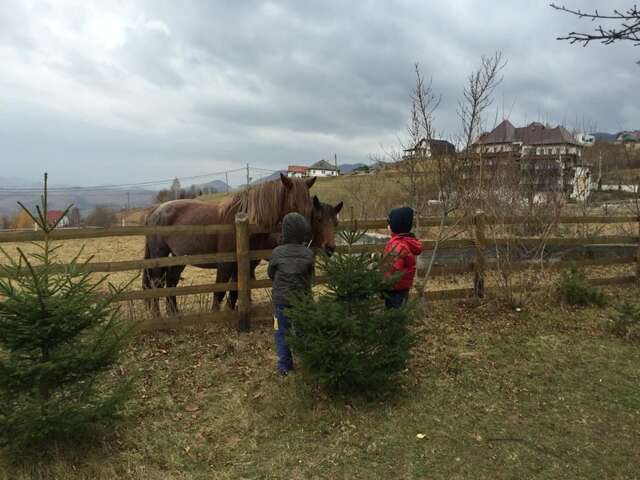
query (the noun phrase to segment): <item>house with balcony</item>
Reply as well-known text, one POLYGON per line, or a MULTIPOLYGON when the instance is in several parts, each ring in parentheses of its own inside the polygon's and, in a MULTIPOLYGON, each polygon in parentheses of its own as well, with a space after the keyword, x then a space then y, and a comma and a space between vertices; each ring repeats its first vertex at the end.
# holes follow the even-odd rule
POLYGON ((583 145, 563 126, 549 127, 538 122, 534 122, 524 127, 516 127, 506 119, 492 131, 481 135, 472 145, 466 155, 470 161, 468 167, 469 175, 497 176, 498 170, 504 171, 511 169, 519 179, 520 187, 535 197, 549 193, 562 193, 568 198, 584 200, 589 196, 591 167, 583 162, 581 157, 583 145))

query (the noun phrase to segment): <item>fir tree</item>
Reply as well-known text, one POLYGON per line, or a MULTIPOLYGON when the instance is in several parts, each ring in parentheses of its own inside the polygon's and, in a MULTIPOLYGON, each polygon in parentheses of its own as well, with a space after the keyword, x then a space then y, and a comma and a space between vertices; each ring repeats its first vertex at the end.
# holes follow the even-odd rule
POLYGON ((122 352, 127 334, 117 309, 112 304, 127 286, 117 288, 110 284, 105 293, 106 277, 94 282, 79 260, 82 251, 65 267, 57 257, 58 246, 53 244, 50 237, 56 226, 47 224, 47 177, 45 173, 45 188, 41 207, 34 216, 20 204, 44 233, 44 241, 36 244, 38 253, 28 254, 19 248, 17 260, 1 249, 7 263, 0 268, 0 444, 14 450, 37 445, 46 440, 70 437, 97 424, 106 423, 114 418, 129 393, 129 381, 118 381, 115 376, 108 374, 122 352))
POLYGON ((320 266, 327 278, 326 290, 315 299, 309 297, 297 299, 288 311, 297 335, 291 335, 289 341, 296 357, 300 359, 303 366, 321 385, 333 391, 342 393, 378 391, 393 385, 399 375, 406 367, 414 337, 408 329, 411 318, 410 307, 386 310, 383 301, 384 292, 389 290, 396 281, 397 277, 385 277, 384 272, 389 258, 357 252, 356 242, 363 236, 365 232, 343 232, 342 235, 347 244, 347 252, 319 258, 320 266))

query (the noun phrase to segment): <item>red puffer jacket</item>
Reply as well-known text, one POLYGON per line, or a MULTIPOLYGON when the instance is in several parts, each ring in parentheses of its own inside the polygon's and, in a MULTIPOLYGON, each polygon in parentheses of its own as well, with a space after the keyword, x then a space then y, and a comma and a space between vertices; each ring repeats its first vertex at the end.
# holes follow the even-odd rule
POLYGON ((385 255, 390 255, 394 260, 386 275, 390 276, 400 271, 404 273, 393 289, 394 291, 411 289, 416 270, 416 256, 422 254, 422 243, 411 234, 394 234, 385 247, 384 252, 385 255))

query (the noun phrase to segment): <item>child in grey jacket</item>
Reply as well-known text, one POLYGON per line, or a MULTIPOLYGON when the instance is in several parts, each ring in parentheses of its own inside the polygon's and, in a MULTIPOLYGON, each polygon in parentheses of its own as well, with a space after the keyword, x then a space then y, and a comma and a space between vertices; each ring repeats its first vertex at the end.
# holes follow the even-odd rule
POLYGON ((290 323, 285 311, 290 305, 292 298, 296 296, 311 290, 315 259, 312 250, 307 246, 311 239, 311 229, 309 223, 305 217, 298 213, 289 213, 284 217, 282 225, 282 244, 274 249, 268 267, 268 276, 273 280, 272 297, 275 308, 276 329, 275 334, 276 349, 278 357, 277 368, 282 375, 286 375, 294 367, 291 352, 286 342, 286 334, 290 327, 290 323))

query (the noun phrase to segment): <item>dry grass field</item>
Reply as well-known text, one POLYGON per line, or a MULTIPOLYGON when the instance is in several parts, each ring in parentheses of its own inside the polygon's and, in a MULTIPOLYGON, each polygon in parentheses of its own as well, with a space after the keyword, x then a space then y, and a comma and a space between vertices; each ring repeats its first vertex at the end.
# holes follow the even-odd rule
MULTIPOLYGON (((419 479, 472 478, 481 479, 538 478, 569 479, 636 478, 640 457, 640 373, 639 346, 611 335, 606 329, 607 309, 565 307, 552 295, 544 295, 519 313, 492 299, 482 304, 458 302, 431 304, 415 324, 421 335, 399 392, 374 399, 353 398, 331 399, 308 383, 300 371, 282 379, 276 375, 271 326, 259 325, 249 334, 240 334, 230 327, 212 325, 205 330, 155 333, 136 338, 117 374, 135 379, 136 390, 116 431, 95 435, 69 445, 59 444, 30 456, 0 460, 0 479, 22 480, 31 479, 283 479, 419 479)), ((637 289, 608 289, 609 296, 637 300, 637 289)))

